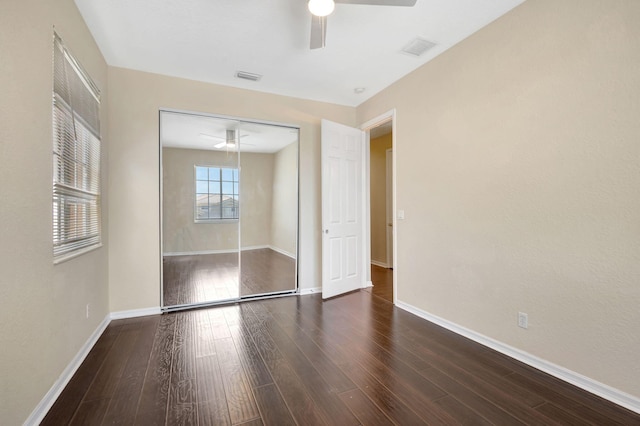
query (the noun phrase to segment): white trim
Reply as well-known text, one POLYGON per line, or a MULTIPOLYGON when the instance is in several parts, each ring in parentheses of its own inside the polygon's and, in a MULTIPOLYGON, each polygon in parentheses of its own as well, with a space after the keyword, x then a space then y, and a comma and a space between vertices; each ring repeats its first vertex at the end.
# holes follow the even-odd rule
POLYGON ((395 119, 395 109, 392 109, 360 125, 360 129, 365 131, 389 121, 389 119, 395 119))
POLYGON ((363 288, 367 289, 365 288, 370 288, 374 286, 371 280, 367 280, 369 281, 366 281, 364 286, 363 287, 363 288))
POLYGON ((299 289, 298 294, 301 295, 307 295, 311 294, 320 293, 322 292, 322 288, 320 287, 314 287, 312 288, 303 288, 299 289))
POLYGON ((389 265, 386 263, 381 262, 371 259, 371 264, 377 266, 387 269, 389 269, 389 265))
MULTIPOLYGON (((222 250, 205 250, 199 251, 177 252, 171 252, 163 253, 163 257, 194 255, 222 254, 237 253, 239 249, 224 249, 222 250)), ((253 246, 243 247, 242 250, 243 251, 262 249, 269 248, 273 248, 267 245, 260 245, 258 246, 253 246)), ((287 253, 281 252, 285 255, 287 253)), ((277 252, 278 250, 273 249, 277 252)))
POLYGON ((204 250, 200 251, 178 252, 171 252, 163 253, 163 257, 181 256, 194 255, 199 255, 218 254, 235 253, 239 250, 235 249, 228 250, 204 250))
POLYGON ((245 246, 241 248, 241 251, 247 251, 263 249, 272 248, 268 245, 258 245, 254 246, 245 246))
POLYGON ((393 178, 393 132, 392 135, 392 148, 385 150, 385 223, 386 261, 388 268, 393 268, 393 236, 394 232, 393 223, 393 201, 394 197, 393 178))
POLYGON ((24 425, 38 425, 44 418, 82 363, 110 322, 110 316, 106 315, 105 317, 64 370, 56 381, 49 390, 24 423, 24 425))
POLYGON ((155 315, 160 315, 162 312, 160 307, 150 307, 152 308, 147 308, 131 310, 123 311, 112 312, 110 315, 110 319, 113 320, 139 317, 155 315))
POLYGON ((64 254, 59 254, 61 255, 54 256, 53 264, 56 265, 66 262, 77 257, 98 249, 103 246, 101 241, 94 244, 78 249, 73 250, 64 254))
POLYGON ((270 246, 266 247, 276 252, 291 258, 295 260, 296 257, 295 254, 290 253, 282 249, 278 248, 274 246, 268 245, 270 246))
POLYGON ((555 377, 637 413, 640 413, 640 399, 634 396, 558 365, 550 362, 486 336, 434 315, 401 301, 397 301, 396 306, 415 315, 499 352, 555 377))

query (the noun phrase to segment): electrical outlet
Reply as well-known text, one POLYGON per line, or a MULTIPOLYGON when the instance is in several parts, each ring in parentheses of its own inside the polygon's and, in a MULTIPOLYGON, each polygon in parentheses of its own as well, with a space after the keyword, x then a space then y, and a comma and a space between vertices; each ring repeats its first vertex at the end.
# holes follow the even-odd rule
POLYGON ((527 329, 528 327, 528 316, 527 314, 522 312, 518 312, 518 326, 524 329, 527 329))
POLYGON ((88 302, 86 305, 86 318, 88 319, 90 315, 90 305, 88 302))

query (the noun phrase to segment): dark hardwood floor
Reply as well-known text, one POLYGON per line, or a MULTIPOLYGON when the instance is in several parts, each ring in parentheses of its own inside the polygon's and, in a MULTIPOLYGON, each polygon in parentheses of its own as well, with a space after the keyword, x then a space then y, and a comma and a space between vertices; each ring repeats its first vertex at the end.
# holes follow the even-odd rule
POLYGON ((164 306, 171 306, 233 299, 239 297, 291 290, 295 289, 295 260, 268 248, 242 251, 241 261, 236 253, 173 256, 163 257, 163 296, 164 306))
POLYGON ((391 303, 363 290, 322 302, 320 295, 294 296, 112 322, 43 421, 43 425, 83 424, 196 425, 352 425, 423 424, 446 425, 530 425, 640 425, 640 416, 394 307, 391 303))
POLYGON ((373 286, 371 289, 371 293, 390 302, 393 302, 393 269, 380 267, 372 264, 371 267, 371 279, 373 286))

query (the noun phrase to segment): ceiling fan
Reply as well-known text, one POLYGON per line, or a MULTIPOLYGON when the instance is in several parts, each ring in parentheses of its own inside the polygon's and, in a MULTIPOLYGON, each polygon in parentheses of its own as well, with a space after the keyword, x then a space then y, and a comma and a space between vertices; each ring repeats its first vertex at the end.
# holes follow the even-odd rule
POLYGON ((311 50, 325 47, 327 24, 327 16, 333 12, 335 7, 335 3, 363 5, 390 6, 401 6, 410 7, 414 6, 417 0, 309 0, 308 4, 308 8, 312 15, 310 46, 311 50))
MULTIPOLYGON (((223 141, 213 146, 217 149, 228 148, 235 149, 239 139, 245 138, 249 136, 248 134, 237 136, 237 130, 231 129, 226 129, 226 138, 221 137, 208 134, 204 133, 199 133, 202 138, 214 140, 219 140, 223 141)), ((254 145, 243 142, 242 145, 249 145, 253 146, 254 145)))

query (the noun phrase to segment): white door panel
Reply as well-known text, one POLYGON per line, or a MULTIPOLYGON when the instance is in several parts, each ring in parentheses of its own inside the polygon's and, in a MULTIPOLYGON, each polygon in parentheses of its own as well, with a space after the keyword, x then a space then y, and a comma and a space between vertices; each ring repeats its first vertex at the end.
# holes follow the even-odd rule
POLYGON ((321 144, 322 158, 322 212, 323 234, 322 246, 323 298, 331 297, 363 287, 364 281, 362 260, 363 254, 363 217, 362 213, 363 195, 363 149, 365 134, 360 130, 322 119, 322 140, 321 144))

